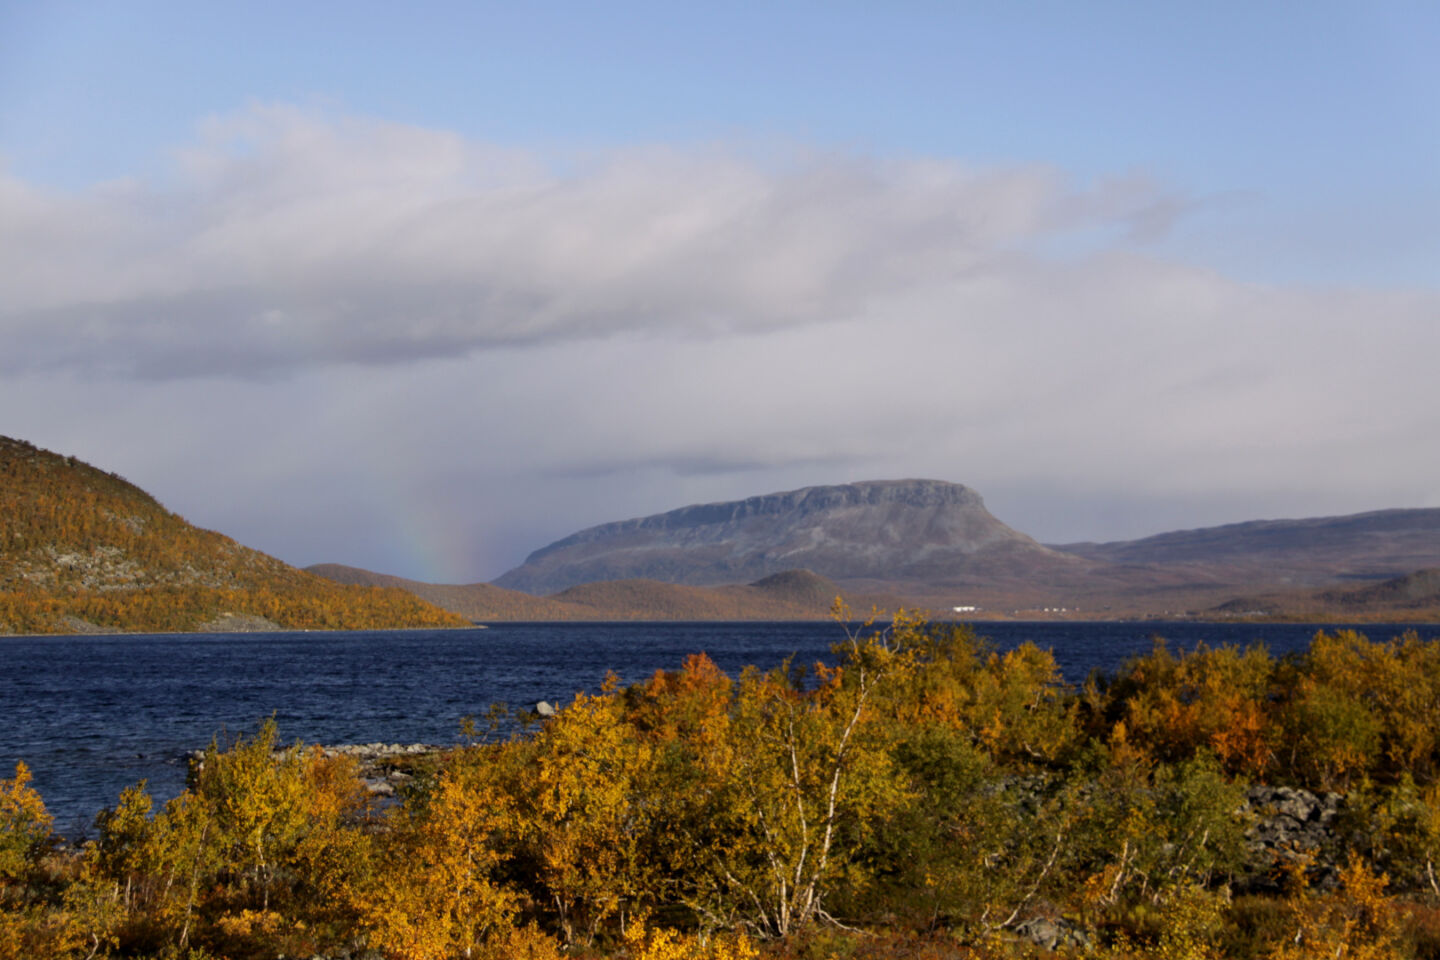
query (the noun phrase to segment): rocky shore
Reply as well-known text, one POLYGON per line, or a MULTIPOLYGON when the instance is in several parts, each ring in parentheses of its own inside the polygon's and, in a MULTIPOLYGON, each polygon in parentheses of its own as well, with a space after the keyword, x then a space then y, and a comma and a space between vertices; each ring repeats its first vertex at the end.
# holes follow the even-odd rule
MULTIPOLYGON (((393 798, 398 790, 414 779, 417 769, 447 748, 437 745, 417 743, 407 744, 375 742, 364 744, 345 744, 319 747, 326 757, 344 756, 351 757, 357 762, 359 774, 371 798, 384 799, 393 798)), ((197 749, 186 755, 192 774, 203 768, 205 750, 197 749)), ((286 748, 275 752, 276 759, 283 758, 292 748, 286 748)))
POLYGON ((445 748, 434 745, 415 743, 404 745, 396 743, 388 744, 378 742, 358 745, 341 745, 321 748, 326 756, 349 756, 356 760, 368 793, 373 797, 384 798, 393 797, 398 789, 414 779, 417 763, 433 757, 445 748))

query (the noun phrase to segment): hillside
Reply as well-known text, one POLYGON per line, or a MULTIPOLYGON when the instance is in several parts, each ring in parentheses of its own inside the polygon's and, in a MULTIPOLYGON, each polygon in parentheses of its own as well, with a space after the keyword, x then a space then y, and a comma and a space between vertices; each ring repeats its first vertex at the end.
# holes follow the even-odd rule
MULTIPOLYGON (((319 564, 306 570, 342 583, 398 587, 474 621, 557 620, 768 620, 825 619, 842 587, 805 569, 786 571, 751 584, 699 587, 639 579, 599 582, 579 585, 542 598, 484 583, 461 585, 434 585, 336 564, 319 564)), ((875 605, 892 611, 903 604, 898 598, 886 595, 846 595, 853 608, 862 612, 875 605)))
POLYGON ((14 439, 0 437, 0 632, 82 632, 93 629, 146 631, 270 627, 301 629, 343 629, 466 625, 464 619, 395 589, 343 586, 297 569, 217 533, 200 529, 165 509, 155 498, 117 475, 14 439))
POLYGON ((1321 598, 1328 602, 1359 608, 1407 609, 1440 608, 1440 569, 1426 569, 1398 578, 1346 591, 1329 590, 1321 593, 1321 598))
POLYGON ((1400 577, 1359 587, 1300 590, 1272 592, 1237 598, 1220 605, 1215 612, 1230 616, 1312 620, 1335 619, 1370 621, 1427 621, 1440 619, 1440 569, 1425 569, 1400 577))
POLYGON ((639 579, 698 586, 752 582, 801 567, 833 580, 936 584, 961 581, 969 575, 1029 577, 1041 572, 1057 574, 1086 565, 1081 561, 1043 546, 992 517, 978 494, 963 485, 930 480, 901 480, 814 487, 731 502, 691 506, 661 514, 589 528, 533 552, 524 564, 495 579, 495 585, 534 594, 549 594, 585 583, 639 579))
POLYGON ((1188 570, 1197 578, 1216 578, 1239 584, 1291 584, 1297 586, 1321 586, 1347 579, 1381 579, 1398 577, 1422 568, 1440 566, 1440 508, 1385 510, 1338 517, 1254 521, 1166 533, 1132 541, 1054 545, 1054 549, 1095 561, 1119 565, 1188 570))

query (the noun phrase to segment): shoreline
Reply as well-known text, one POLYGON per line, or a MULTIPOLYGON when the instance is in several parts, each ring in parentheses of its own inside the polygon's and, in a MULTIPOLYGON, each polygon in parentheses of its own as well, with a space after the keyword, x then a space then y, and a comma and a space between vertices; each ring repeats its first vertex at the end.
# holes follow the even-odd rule
MULTIPOLYGON (((585 626, 729 624, 739 625, 796 624, 822 624, 832 622, 829 617, 816 618, 748 619, 611 618, 584 620, 495 620, 463 626, 442 626, 347 629, 270 628, 246 630, 159 631, 110 629, 88 632, 0 632, 0 641, 11 639, 132 637, 235 636, 258 636, 270 634, 380 634, 484 630, 507 625, 540 626, 585 626)), ((961 618, 941 616, 929 617, 930 622, 973 626, 979 631, 988 623, 1016 625, 1107 624, 1147 624, 1283 625, 1344 628, 1369 626, 1440 627, 1440 617, 1428 619, 1400 619, 1388 617, 1331 617, 1320 619, 1308 616, 1242 617, 1197 617, 1142 615, 1131 617, 1101 617, 1035 618, 1013 617, 961 618)), ((875 624, 889 624, 890 618, 878 618, 875 624)))

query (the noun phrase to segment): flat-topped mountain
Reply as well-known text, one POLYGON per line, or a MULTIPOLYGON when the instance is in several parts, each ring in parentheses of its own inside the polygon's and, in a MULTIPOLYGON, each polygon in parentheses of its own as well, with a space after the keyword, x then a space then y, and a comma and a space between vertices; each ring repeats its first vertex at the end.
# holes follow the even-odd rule
POLYGON ((933 480, 899 480, 812 487, 729 502, 690 506, 657 515, 596 526, 564 538, 531 554, 525 563, 493 581, 498 586, 544 595, 582 584, 610 580, 646 579, 678 584, 707 585, 750 582, 800 567, 837 581, 944 583, 973 574, 1012 575, 1037 567, 1051 569, 1080 563, 1006 526, 987 511, 980 496, 964 485, 933 480))
POLYGON ((195 527, 163 507, 154 497, 117 475, 17 440, 0 437, 0 632, 88 632, 94 630, 157 630, 461 626, 468 622, 400 590, 343 586, 297 569, 220 534, 195 527))

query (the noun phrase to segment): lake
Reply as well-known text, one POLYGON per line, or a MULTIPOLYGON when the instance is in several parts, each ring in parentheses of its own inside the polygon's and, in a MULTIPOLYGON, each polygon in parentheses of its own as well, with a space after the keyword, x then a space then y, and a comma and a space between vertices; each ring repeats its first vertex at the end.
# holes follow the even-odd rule
MULTIPOLYGON (((26 761, 60 831, 74 837, 84 832, 98 810, 114 803, 121 789, 144 778, 159 801, 183 790, 186 753, 209 744, 211 737, 253 733, 262 719, 275 715, 282 740, 329 744, 383 742, 455 744, 462 717, 482 714, 494 701, 529 707, 539 700, 566 701, 578 690, 596 691, 610 669, 628 683, 680 665, 687 654, 704 650, 728 673, 749 665, 771 668, 791 655, 803 663, 830 657, 829 647, 844 636, 835 623, 504 623, 474 630, 240 634, 0 637, 0 777, 11 777, 16 759, 26 761)), ((1068 681, 1079 683, 1093 668, 1112 673, 1127 657, 1149 651, 1157 633, 1177 647, 1263 642, 1276 655, 1303 650, 1320 625, 1123 622, 995 622, 977 626, 1003 650, 1029 640, 1053 651, 1068 681)), ((1408 629, 1401 623, 1357 626, 1372 639, 1387 639, 1408 629)), ((1413 625, 1425 639, 1440 637, 1440 624, 1413 625)))

